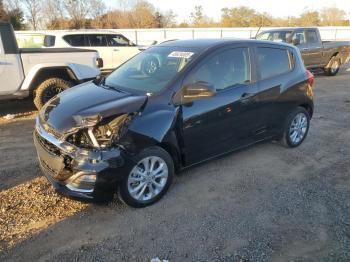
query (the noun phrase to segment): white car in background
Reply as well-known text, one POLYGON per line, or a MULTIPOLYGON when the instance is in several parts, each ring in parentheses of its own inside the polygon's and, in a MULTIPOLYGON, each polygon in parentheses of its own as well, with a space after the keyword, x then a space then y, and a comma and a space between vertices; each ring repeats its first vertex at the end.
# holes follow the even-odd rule
POLYGON ((140 46, 138 46, 121 34, 109 31, 99 30, 50 30, 46 31, 20 31, 16 32, 16 36, 19 46, 28 47, 28 45, 41 45, 41 47, 47 47, 70 48, 75 47, 83 49, 96 50, 101 58, 103 59, 103 66, 100 71, 107 73, 111 71, 143 50, 140 46))

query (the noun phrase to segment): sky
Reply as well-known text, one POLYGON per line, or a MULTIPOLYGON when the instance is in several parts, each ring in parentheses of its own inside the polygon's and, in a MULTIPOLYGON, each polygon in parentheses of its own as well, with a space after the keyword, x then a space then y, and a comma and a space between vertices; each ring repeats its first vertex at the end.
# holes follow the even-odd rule
MULTIPOLYGON (((155 6, 155 8, 162 11, 172 9, 177 16, 178 23, 188 19, 195 6, 202 4, 205 14, 219 21, 221 14, 221 9, 225 7, 231 8, 243 5, 254 9, 260 12, 267 12, 277 17, 297 16, 306 9, 321 9, 324 7, 337 7, 344 10, 350 19, 350 0, 203 0, 147 0, 155 6)), ((111 8, 118 7, 118 0, 104 0, 107 6, 111 8)), ((129 0, 121 0, 125 2, 129 0)))

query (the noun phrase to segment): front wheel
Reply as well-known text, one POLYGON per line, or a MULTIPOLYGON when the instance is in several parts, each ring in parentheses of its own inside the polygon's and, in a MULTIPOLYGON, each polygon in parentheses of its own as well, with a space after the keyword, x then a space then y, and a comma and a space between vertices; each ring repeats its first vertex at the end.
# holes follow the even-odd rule
POLYGON ((60 78, 51 78, 42 82, 35 91, 34 102, 34 103, 37 108, 37 109, 41 109, 46 102, 47 102, 56 95, 61 92, 73 86, 73 84, 72 83, 67 81, 60 78))
POLYGON ((325 74, 329 76, 335 76, 338 72, 340 68, 340 59, 339 59, 335 57, 333 57, 330 63, 330 66, 327 68, 325 68, 325 74))
POLYGON ((134 207, 143 207, 151 205, 159 200, 166 192, 170 186, 174 175, 174 165, 171 156, 163 149, 159 147, 150 147, 139 154, 135 160, 135 164, 131 167, 129 172, 122 180, 119 185, 118 195, 121 200, 127 204, 134 207))
POLYGON ((298 107, 293 111, 291 112, 287 118, 284 129, 284 133, 283 135, 282 142, 285 146, 290 147, 297 147, 303 142, 307 135, 309 130, 310 122, 310 116, 308 112, 302 107, 298 107))

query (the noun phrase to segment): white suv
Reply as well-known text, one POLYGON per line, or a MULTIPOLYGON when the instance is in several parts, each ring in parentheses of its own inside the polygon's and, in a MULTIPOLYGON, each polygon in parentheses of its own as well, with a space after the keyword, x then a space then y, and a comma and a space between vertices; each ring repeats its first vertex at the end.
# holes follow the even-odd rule
POLYGON ((48 30, 50 31, 32 32, 16 32, 16 38, 20 44, 21 39, 28 39, 28 36, 32 35, 36 37, 33 42, 37 42, 38 36, 40 33, 42 37, 42 47, 56 47, 60 48, 73 47, 96 50, 102 59, 104 64, 101 70, 105 72, 111 71, 135 55, 139 53, 142 49, 133 43, 123 35, 111 31, 79 30, 70 31, 62 30, 48 30))

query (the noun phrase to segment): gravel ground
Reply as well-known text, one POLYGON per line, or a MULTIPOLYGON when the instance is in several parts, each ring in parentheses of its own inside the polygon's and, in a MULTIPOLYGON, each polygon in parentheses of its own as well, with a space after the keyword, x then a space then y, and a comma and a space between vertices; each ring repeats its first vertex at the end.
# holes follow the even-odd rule
POLYGON ((166 196, 158 203, 148 208, 136 209, 124 206, 117 200, 107 205, 84 204, 58 196, 40 174, 31 140, 34 113, 25 114, 34 109, 27 103, 22 108, 10 103, 0 105, 0 114, 19 113, 14 120, 0 120, 0 238, 0 261, 148 261, 155 257, 175 261, 350 261, 350 83, 350 70, 343 69, 337 77, 317 76, 315 83, 316 110, 308 137, 301 147, 294 149, 287 149, 276 143, 264 143, 198 166, 179 174, 166 196))

